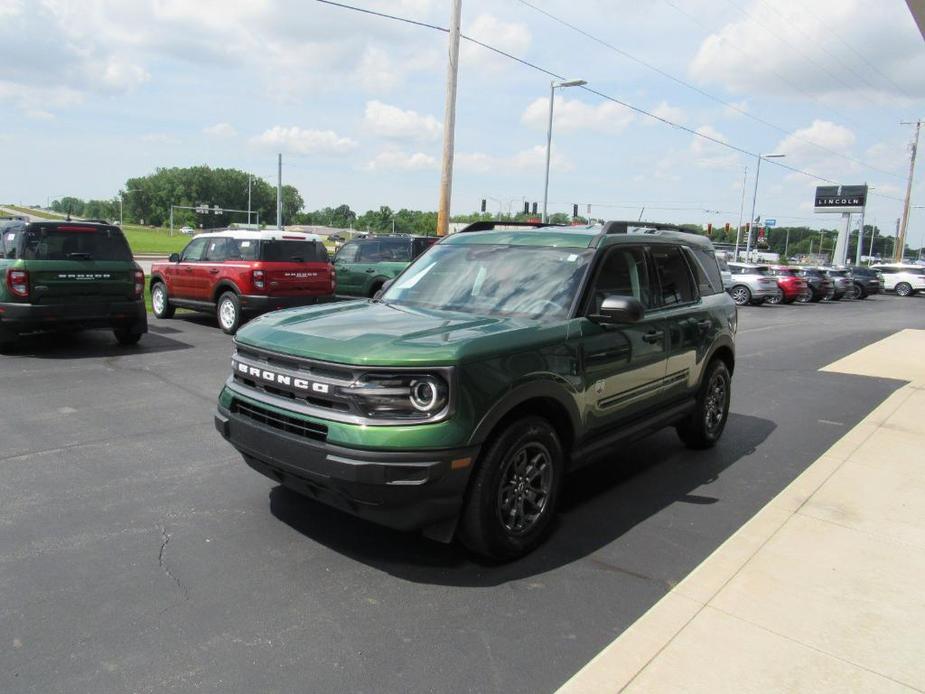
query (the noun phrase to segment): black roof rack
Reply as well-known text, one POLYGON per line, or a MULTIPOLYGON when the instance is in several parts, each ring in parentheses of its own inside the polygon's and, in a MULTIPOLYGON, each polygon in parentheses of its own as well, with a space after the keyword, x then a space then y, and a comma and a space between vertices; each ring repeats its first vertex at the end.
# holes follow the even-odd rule
POLYGON ((555 227, 561 227, 562 225, 540 222, 510 221, 498 220, 485 220, 473 222, 456 233, 476 232, 490 230, 494 229, 499 226, 532 228, 555 227))

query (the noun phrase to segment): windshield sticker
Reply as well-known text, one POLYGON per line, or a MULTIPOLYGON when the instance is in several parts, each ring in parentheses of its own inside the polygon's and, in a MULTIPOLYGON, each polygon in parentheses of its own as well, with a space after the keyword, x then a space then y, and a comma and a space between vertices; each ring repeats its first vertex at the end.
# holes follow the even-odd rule
POLYGON ((250 247, 251 243, 250 241, 241 241, 240 246, 242 248, 246 248, 250 247))
POLYGON ((576 254, 572 254, 568 255, 567 260, 569 262, 574 262, 580 257, 576 254))

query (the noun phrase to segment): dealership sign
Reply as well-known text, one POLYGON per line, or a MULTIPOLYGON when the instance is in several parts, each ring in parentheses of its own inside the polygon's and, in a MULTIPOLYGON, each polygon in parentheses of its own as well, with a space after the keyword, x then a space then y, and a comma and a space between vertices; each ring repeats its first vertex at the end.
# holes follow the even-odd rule
POLYGON ((868 188, 866 184, 845 186, 821 186, 816 188, 814 211, 818 213, 859 213, 863 211, 866 204, 868 188))

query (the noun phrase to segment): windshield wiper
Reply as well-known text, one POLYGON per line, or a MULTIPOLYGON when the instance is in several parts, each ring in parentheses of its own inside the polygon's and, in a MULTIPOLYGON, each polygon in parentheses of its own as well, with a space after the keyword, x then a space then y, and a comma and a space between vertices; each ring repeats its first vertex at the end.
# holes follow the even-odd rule
POLYGON ((67 254, 67 259, 83 259, 88 260, 92 259, 92 255, 87 252, 73 252, 67 254))

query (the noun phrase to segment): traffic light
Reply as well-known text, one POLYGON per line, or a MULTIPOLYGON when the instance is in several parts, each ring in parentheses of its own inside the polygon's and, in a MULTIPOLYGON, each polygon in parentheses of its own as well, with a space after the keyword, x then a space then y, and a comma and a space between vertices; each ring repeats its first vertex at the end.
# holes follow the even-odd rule
POLYGON ((530 210, 530 206, 529 202, 524 201, 524 214, 529 214, 530 210))
POLYGON ((537 214, 538 204, 537 202, 533 202, 532 205, 532 212, 534 215, 537 214))
POLYGON ((712 234, 713 228, 713 227, 712 223, 708 223, 707 226, 707 233, 708 235, 712 234))
POLYGON ((486 199, 482 199, 481 202, 481 212, 485 214, 487 206, 486 202, 486 199))
POLYGON ((575 218, 579 217, 578 216, 578 206, 577 204, 573 204, 573 213, 572 217, 575 218))
POLYGON ((725 233, 728 234, 730 230, 730 223, 726 222, 728 223, 725 223, 724 228, 725 233))

